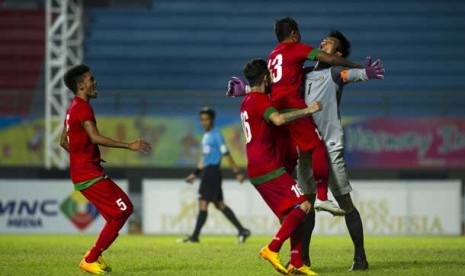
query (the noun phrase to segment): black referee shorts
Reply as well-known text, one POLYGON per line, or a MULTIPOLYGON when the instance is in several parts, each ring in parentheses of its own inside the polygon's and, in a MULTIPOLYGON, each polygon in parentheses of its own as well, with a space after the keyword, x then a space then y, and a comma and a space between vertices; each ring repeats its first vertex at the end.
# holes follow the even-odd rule
POLYGON ((215 203, 223 200, 223 194, 221 184, 222 186, 222 176, 221 171, 219 165, 209 165, 211 166, 204 167, 202 171, 200 187, 199 188, 199 199, 204 200, 208 202, 213 202, 215 203))

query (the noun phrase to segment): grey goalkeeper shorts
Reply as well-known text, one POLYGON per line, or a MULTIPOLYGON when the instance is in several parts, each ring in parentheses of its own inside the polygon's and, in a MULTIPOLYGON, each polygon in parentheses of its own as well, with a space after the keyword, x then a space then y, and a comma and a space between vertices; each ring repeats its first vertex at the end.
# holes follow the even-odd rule
MULTIPOLYGON (((334 152, 328 153, 328 157, 330 165, 330 172, 328 186, 334 196, 340 196, 348 194, 353 190, 349 182, 344 158, 343 154, 343 150, 339 150, 334 152)), ((315 183, 311 169, 311 159, 303 159, 299 158, 297 169, 297 173, 298 183, 302 191, 306 194, 316 194, 316 187, 315 183)))

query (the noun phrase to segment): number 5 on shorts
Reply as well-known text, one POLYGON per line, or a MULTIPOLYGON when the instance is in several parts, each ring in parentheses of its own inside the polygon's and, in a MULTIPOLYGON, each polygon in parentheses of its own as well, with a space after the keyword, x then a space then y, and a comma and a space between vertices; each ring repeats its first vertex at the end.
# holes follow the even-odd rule
POLYGON ((127 205, 123 202, 122 198, 120 198, 116 200, 116 202, 119 207, 121 211, 125 211, 127 209, 127 205))

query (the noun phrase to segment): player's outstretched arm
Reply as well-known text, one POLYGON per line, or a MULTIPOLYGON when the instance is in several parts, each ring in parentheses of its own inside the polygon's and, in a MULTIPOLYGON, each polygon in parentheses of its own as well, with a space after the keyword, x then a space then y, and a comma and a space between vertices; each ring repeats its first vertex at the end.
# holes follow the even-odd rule
POLYGON ((367 57, 365 63, 364 69, 346 69, 341 72, 340 76, 343 82, 346 83, 365 81, 372 79, 384 79, 384 75, 385 71, 382 63, 379 59, 372 63, 372 57, 367 57))
POLYGON ((125 148, 134 151, 147 152, 151 150, 151 144, 147 142, 142 139, 138 139, 131 143, 120 141, 114 140, 100 134, 94 121, 89 121, 83 122, 83 127, 86 131, 92 143, 98 145, 115 148, 125 148))
POLYGON ((67 136, 66 128, 63 128, 62 134, 60 140, 60 146, 68 152, 69 152, 69 145, 68 141, 67 136))
POLYGON ((310 115, 319 111, 322 109, 322 105, 320 101, 315 101, 310 104, 307 108, 281 114, 279 112, 275 112, 271 114, 269 118, 271 122, 277 126, 280 126, 301 118, 310 115))
POLYGON ((151 150, 151 144, 146 141, 142 139, 138 139, 133 142, 128 144, 127 148, 132 151, 147 152, 151 150))
POLYGON ((243 173, 242 174, 231 154, 229 153, 224 156, 227 161, 229 164, 239 183, 243 183, 245 179, 245 177, 243 173))
POLYGON ((332 65, 341 66, 352 68, 364 68, 363 66, 359 64, 346 59, 336 55, 329 54, 325 52, 320 50, 315 57, 315 61, 316 60, 332 65))

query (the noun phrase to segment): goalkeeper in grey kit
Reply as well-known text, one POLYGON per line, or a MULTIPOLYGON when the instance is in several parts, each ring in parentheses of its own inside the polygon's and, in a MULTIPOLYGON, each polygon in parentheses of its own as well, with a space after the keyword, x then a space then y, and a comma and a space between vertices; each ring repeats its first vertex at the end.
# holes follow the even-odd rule
MULTIPOLYGON (((307 104, 313 101, 320 101, 323 107, 322 111, 312 115, 313 119, 317 126, 327 147, 330 169, 329 188, 340 206, 345 212, 345 221, 355 249, 353 263, 349 271, 369 269, 364 247, 363 227, 361 217, 350 196, 352 189, 348 179, 343 152, 344 147, 343 140, 343 130, 340 118, 339 106, 344 85, 348 83, 364 81, 371 79, 384 79, 384 71, 380 59, 373 62, 367 57, 364 69, 350 69, 338 66, 333 66, 319 62, 313 67, 304 69, 305 74, 302 94, 307 104)), ((309 170, 311 159, 299 157, 297 172, 299 185, 313 206, 316 195, 316 187, 311 170, 309 170)), ((320 49, 329 54, 335 54, 346 58, 350 52, 350 43, 340 31, 331 31, 320 45, 320 49)), ((309 247, 312 233, 315 223, 315 211, 311 210, 305 222, 303 242, 302 259, 307 266, 311 266, 309 247)), ((246 84, 240 79, 233 77, 228 84, 227 96, 241 96, 247 89, 246 84)), ((295 158, 299 155, 295 153, 295 158)))

